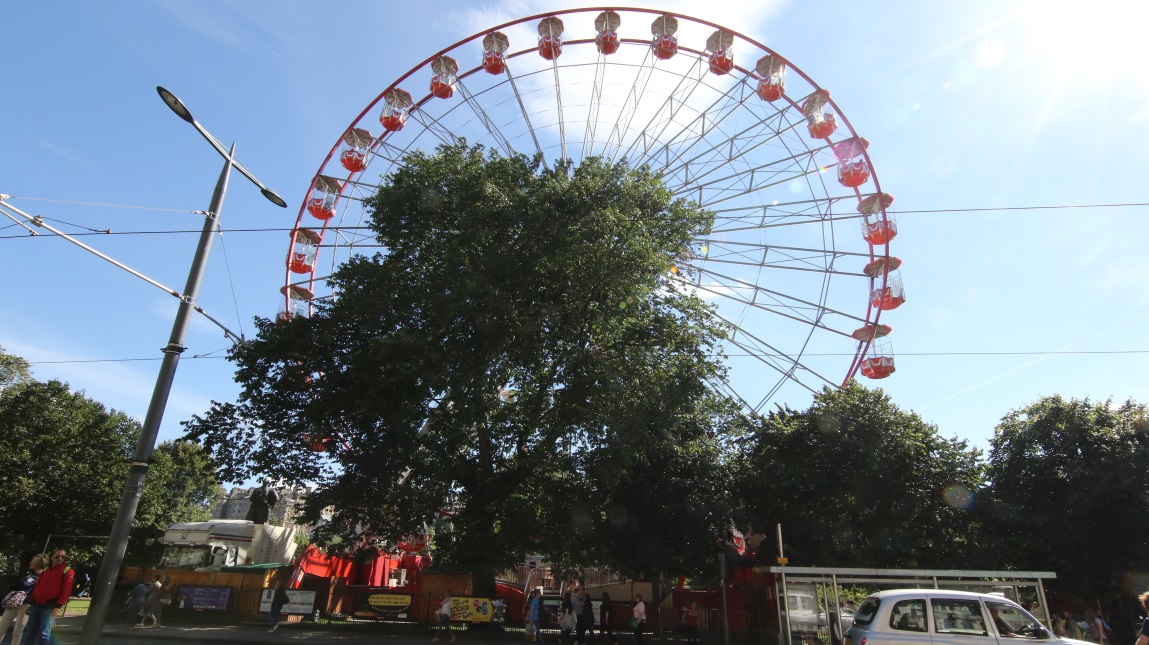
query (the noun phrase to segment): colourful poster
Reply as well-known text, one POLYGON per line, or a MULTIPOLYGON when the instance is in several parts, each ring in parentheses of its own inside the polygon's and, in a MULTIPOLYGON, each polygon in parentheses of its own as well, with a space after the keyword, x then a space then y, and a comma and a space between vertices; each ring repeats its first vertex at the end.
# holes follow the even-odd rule
POLYGON ((464 622, 504 624, 506 620, 506 599, 496 598, 452 597, 452 620, 464 622))

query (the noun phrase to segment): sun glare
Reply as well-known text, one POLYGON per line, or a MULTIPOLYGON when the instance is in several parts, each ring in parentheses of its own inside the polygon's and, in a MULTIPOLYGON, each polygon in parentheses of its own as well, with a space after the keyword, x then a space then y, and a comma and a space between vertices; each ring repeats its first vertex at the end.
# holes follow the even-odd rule
POLYGON ((1054 67, 1058 76, 1075 78, 1079 83, 1135 86, 1144 98, 1149 98, 1149 75, 1144 67, 1149 51, 1149 40, 1145 36, 1145 26, 1149 21, 1149 3, 1144 0, 1099 0, 1084 2, 1037 0, 1022 0, 1017 18, 1024 32, 1025 48, 1033 56, 1040 57, 1054 67))

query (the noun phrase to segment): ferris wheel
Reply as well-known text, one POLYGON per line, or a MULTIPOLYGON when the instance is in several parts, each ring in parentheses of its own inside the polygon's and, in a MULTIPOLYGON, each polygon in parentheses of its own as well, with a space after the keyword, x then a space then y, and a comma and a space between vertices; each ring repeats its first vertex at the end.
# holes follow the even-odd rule
POLYGON ((792 389, 814 391, 844 383, 858 374, 883 379, 895 371, 888 326, 879 322, 882 313, 905 302, 898 259, 889 253, 897 227, 867 150, 869 142, 858 135, 828 92, 781 55, 732 29, 682 15, 636 9, 574 9, 531 16, 493 27, 442 49, 392 82, 343 129, 315 175, 290 236, 279 320, 308 315, 315 300, 339 297, 327 287, 327 278, 354 254, 377 252, 364 204, 410 152, 464 139, 507 154, 543 154, 544 163, 595 156, 659 169, 673 192, 716 214, 713 230, 699 239, 666 278, 712 303, 732 331, 722 345, 730 381, 716 385, 754 411, 792 389))

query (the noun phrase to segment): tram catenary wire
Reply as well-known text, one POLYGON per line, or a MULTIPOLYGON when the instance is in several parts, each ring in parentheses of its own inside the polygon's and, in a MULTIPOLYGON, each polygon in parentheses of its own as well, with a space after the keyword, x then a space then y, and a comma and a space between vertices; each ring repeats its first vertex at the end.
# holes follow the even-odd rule
MULTIPOLYGON (((1074 204, 1054 205, 985 207, 975 207, 944 209, 897 210, 893 213, 899 216, 911 214, 929 214, 1050 210, 1135 207, 1149 207, 1149 202, 1130 202, 1125 203, 1074 204)), ((200 233, 201 230, 118 231, 107 230, 84 233, 72 233, 73 236, 90 235, 150 235, 200 233)), ((294 229, 289 227, 262 227, 258 228, 239 228, 221 229, 219 233, 237 233, 288 232, 294 229)), ((107 204, 95 204, 25 197, 20 199, 40 199, 40 201, 52 201, 100 206, 188 213, 195 212, 183 210, 107 204)), ((370 230, 370 226, 343 226, 329 228, 329 230, 370 230)), ((0 239, 8 239, 37 237, 25 234, 21 235, 0 236, 0 239)), ((83 228, 81 225, 73 225, 83 228)))
MULTIPOLYGON (((1013 356, 1036 355, 1126 355, 1149 354, 1149 350, 1097 350, 1063 351, 973 351, 951 352, 899 352, 898 357, 907 356, 933 357, 942 356, 1013 356)), ((143 358, 89 359, 43 361, 28 361, 29 365, 119 362, 160 361, 163 357, 145 357, 143 358)), ((227 356, 199 355, 192 355, 181 359, 223 359, 227 356)), ((852 353, 807 353, 803 356, 852 356, 852 353)), ((728 357, 748 357, 754 355, 748 354, 727 354, 728 357)))

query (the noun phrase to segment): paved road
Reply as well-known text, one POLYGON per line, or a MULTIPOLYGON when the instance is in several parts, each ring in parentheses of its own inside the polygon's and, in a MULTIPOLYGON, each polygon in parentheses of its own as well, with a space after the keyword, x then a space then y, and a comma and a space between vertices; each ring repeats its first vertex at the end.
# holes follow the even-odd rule
MULTIPOLYGON (((220 645, 224 643, 242 643, 256 645, 271 643, 305 643, 309 645, 429 645, 432 634, 429 629, 419 628, 398 633, 388 632, 377 626, 338 626, 330 628, 320 628, 307 624, 284 624, 273 633, 267 632, 266 626, 253 623, 240 625, 175 625, 152 629, 131 629, 129 625, 112 623, 106 626, 100 641, 101 645, 155 645, 176 643, 190 645, 220 645)), ((524 645, 522 633, 478 632, 457 631, 458 640, 455 645, 524 645)), ((78 643, 84 616, 67 616, 59 620, 53 635, 58 645, 74 645, 78 643)), ((557 645, 557 639, 551 638, 543 645, 557 645)))

